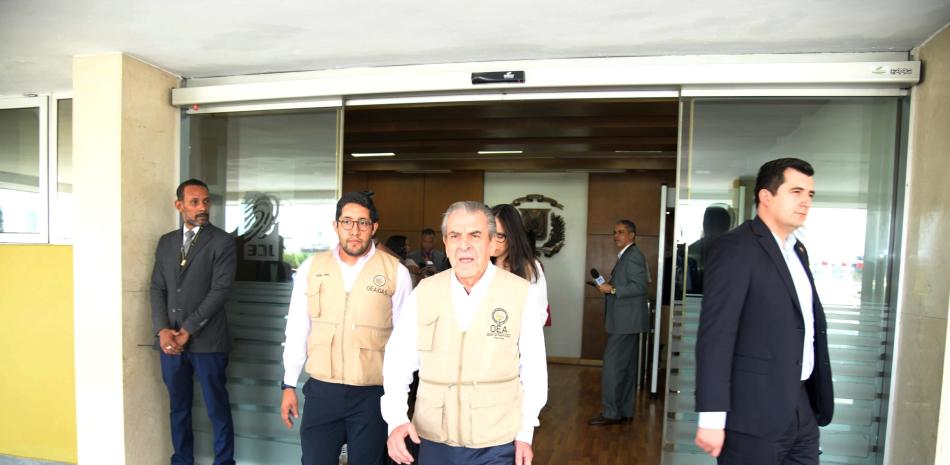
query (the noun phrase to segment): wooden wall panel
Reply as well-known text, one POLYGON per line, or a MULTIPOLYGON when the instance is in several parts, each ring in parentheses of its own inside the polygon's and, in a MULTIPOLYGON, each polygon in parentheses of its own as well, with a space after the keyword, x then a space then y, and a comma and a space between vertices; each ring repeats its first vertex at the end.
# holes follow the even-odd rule
MULTIPOLYGON (((609 278, 619 252, 613 242, 612 232, 617 220, 623 218, 632 220, 637 226, 636 244, 645 257, 651 277, 648 294, 651 301, 655 298, 657 275, 657 259, 659 239, 660 186, 664 184, 671 186, 675 183, 674 172, 614 173, 591 174, 589 184, 587 252, 586 269, 596 268, 605 278, 609 278)), ((604 297, 594 287, 587 287, 585 291, 584 321, 581 358, 601 360, 606 339, 603 318, 604 297)))
POLYGON ((342 193, 346 193, 356 191, 367 191, 367 174, 363 173, 344 173, 342 177, 342 193))
POLYGON ((379 212, 381 228, 399 230, 416 230, 422 222, 422 210, 418 207, 422 204, 424 180, 421 176, 392 173, 379 173, 368 176, 367 188, 375 193, 373 199, 379 212))
POLYGON ((603 297, 585 297, 584 301, 583 328, 584 332, 582 337, 581 358, 593 360, 601 360, 606 342, 605 320, 604 313, 604 301, 603 297))
POLYGON ((615 222, 620 219, 630 219, 636 224, 638 234, 657 236, 659 231, 659 204, 660 196, 659 187, 664 183, 670 186, 674 186, 675 178, 672 172, 637 172, 617 174, 590 174, 589 191, 589 199, 588 234, 612 234, 615 222))
MULTIPOLYGON (((439 232, 441 226, 442 216, 448 206, 457 201, 464 200, 473 200, 482 201, 484 197, 484 174, 480 171, 463 171, 444 174, 426 174, 425 179, 425 197, 423 207, 423 217, 424 227, 429 227, 439 232)), ((437 236, 441 236, 440 232, 437 236)))
POLYGON ((413 250, 418 249, 421 231, 427 227, 436 230, 436 247, 444 250, 440 230, 442 215, 450 204, 459 200, 482 200, 484 196, 484 177, 481 171, 459 171, 459 172, 431 174, 407 174, 391 172, 343 172, 343 192, 370 190, 374 192, 374 201, 380 216, 380 228, 375 236, 382 242, 392 235, 399 234, 407 236, 413 250))

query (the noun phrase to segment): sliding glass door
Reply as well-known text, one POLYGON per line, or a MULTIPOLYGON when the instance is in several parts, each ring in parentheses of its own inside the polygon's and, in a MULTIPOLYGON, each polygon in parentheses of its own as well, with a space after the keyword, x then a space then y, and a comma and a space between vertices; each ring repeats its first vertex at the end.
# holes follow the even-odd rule
POLYGON ((716 462, 693 445, 697 417, 694 412, 695 340, 702 300, 702 277, 706 247, 720 234, 752 218, 755 176, 760 165, 777 157, 797 157, 809 161, 815 168, 816 197, 806 225, 796 233, 809 250, 811 269, 827 315, 836 407, 834 422, 821 430, 822 464, 877 464, 883 447, 890 350, 888 343, 894 314, 890 277, 894 251, 897 167, 900 140, 902 99, 895 97, 863 97, 859 98, 828 98, 696 99, 684 100, 676 214, 676 240, 683 257, 677 270, 678 299, 673 314, 663 453, 663 465, 712 464, 716 462))
MULTIPOLYGON (((229 369, 229 387, 236 438, 236 456, 245 464, 295 463, 300 461, 298 425, 288 431, 279 418, 279 383, 283 376, 282 345, 290 294, 296 271, 301 262, 318 251, 327 250, 338 242, 332 226, 340 183, 340 124, 342 109, 330 109, 190 115, 184 124, 183 177, 196 177, 208 182, 213 202, 211 222, 231 233, 238 248, 237 281, 226 309, 234 343, 229 369)), ((211 428, 197 387, 194 414, 197 454, 201 463, 211 463, 213 458, 211 428)))

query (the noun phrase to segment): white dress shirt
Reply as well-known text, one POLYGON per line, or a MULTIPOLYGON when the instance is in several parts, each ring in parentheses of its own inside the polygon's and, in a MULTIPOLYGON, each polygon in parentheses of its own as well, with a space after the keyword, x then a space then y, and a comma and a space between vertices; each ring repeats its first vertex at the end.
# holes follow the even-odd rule
POLYGON ((535 264, 538 274, 536 281, 530 284, 530 287, 536 289, 528 295, 536 299, 536 303, 531 305, 535 306, 541 310, 541 323, 543 327, 546 322, 548 317, 548 308, 549 304, 547 294, 546 278, 540 262, 535 259, 535 264))
MULTIPOLYGON (((774 237, 790 273, 801 308, 805 328, 803 344, 802 365, 800 380, 805 381, 811 376, 814 365, 814 318, 812 288, 803 264, 794 250, 798 242, 795 234, 789 234, 784 244, 779 237, 773 233, 774 237)), ((727 412, 699 412, 698 426, 703 428, 718 429, 724 429, 727 416, 727 412)))
MULTIPOLYGON (((295 387, 307 359, 307 341, 310 331, 310 320, 306 293, 308 286, 308 279, 313 257, 310 257, 301 264, 297 271, 288 312, 283 355, 284 374, 283 383, 295 387)), ((345 292, 350 292, 357 277, 366 263, 376 252, 375 245, 371 244, 369 252, 358 259, 356 264, 352 266, 346 264, 340 258, 340 245, 333 249, 333 257, 340 266, 345 292)), ((412 289, 412 282, 407 268, 400 263, 397 269, 396 288, 392 298, 393 326, 399 321, 401 307, 412 289)))
POLYGON ((618 260, 620 259, 625 251, 635 243, 632 242, 628 244, 622 249, 620 251, 617 255, 618 260))
MULTIPOLYGON (((515 439, 531 444, 534 428, 539 425, 538 416, 547 399, 547 381, 546 356, 543 331, 544 317, 547 304, 546 296, 538 295, 540 286, 529 286, 522 317, 519 345, 520 356, 519 371, 524 394, 522 404, 522 428, 515 439)), ((384 361, 383 374, 385 394, 381 397, 381 410, 390 432, 397 427, 408 422, 408 389, 415 371, 420 368, 420 355, 416 348, 418 328, 418 306, 416 293, 412 292, 406 300, 402 308, 402 315, 387 344, 384 361)), ((451 282, 451 296, 456 318, 461 331, 468 331, 475 313, 484 299, 497 270, 494 265, 490 264, 481 278, 468 293, 453 272, 451 282)))
MULTIPOLYGON (((186 235, 189 230, 186 226, 182 226, 182 247, 187 239, 186 235)), ((197 237, 199 231, 201 227, 199 226, 195 226, 189 231, 193 231, 195 234, 192 238, 197 237)))

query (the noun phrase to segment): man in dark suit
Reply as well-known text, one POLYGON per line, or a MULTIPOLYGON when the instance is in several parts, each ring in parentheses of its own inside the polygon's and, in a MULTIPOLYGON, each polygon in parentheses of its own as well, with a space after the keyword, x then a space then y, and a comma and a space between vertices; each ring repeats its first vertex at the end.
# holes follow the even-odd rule
POLYGON ((214 465, 234 464, 234 441, 232 420, 226 382, 226 370, 231 343, 224 308, 235 277, 236 259, 234 240, 229 234, 209 223, 210 198, 207 185, 200 180, 190 179, 179 185, 174 205, 181 215, 183 226, 162 236, 157 245, 150 293, 153 328, 159 348, 163 380, 169 393, 171 429, 174 452, 171 458, 171 465, 190 465, 194 463, 191 414, 193 395, 193 377, 197 377, 214 431, 214 465))
POLYGON ((644 256, 635 245, 636 227, 631 220, 619 220, 614 229, 614 243, 620 251, 609 282, 599 285, 598 289, 605 295, 605 321, 607 340, 603 359, 602 380, 602 397, 603 409, 601 415, 589 421, 590 425, 596 426, 613 424, 632 419, 634 412, 634 394, 639 350, 639 333, 648 331, 650 326, 647 302, 647 287, 650 277, 644 256))
POLYGON ((429 227, 421 231, 420 248, 411 252, 408 258, 416 262, 423 272, 423 277, 431 276, 449 268, 450 265, 445 253, 435 248, 435 231, 429 227))
POLYGON ((754 193, 758 216, 722 236, 711 245, 704 275, 704 293, 696 347, 696 409, 700 414, 695 443, 723 464, 775 465, 818 464, 818 426, 830 423, 833 413, 833 390, 827 342, 826 321, 809 268, 806 249, 793 233, 804 224, 814 193, 813 168, 805 161, 786 157, 766 163, 759 170, 754 193))

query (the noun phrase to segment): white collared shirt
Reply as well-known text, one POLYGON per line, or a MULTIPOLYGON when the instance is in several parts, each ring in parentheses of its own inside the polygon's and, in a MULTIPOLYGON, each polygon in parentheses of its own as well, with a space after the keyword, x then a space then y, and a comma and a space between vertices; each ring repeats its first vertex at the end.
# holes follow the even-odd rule
POLYGON ((618 260, 622 257, 623 253, 629 248, 634 245, 634 242, 632 242, 628 244, 622 249, 620 251, 617 255, 618 260))
MULTIPOLYGON (((543 328, 546 313, 547 299, 535 294, 542 292, 540 286, 529 286, 522 317, 521 332, 518 344, 520 355, 519 371, 524 393, 522 404, 522 428, 515 439, 530 444, 532 441, 534 428, 539 425, 538 416, 547 399, 547 372, 543 328)), ((381 399, 381 410, 390 432, 397 427, 408 422, 408 388, 413 378, 412 373, 420 368, 420 356, 416 348, 418 316, 418 305, 415 291, 404 302, 401 319, 396 325, 387 345, 384 359, 383 374, 385 393, 381 399)), ((484 299, 497 270, 494 265, 490 264, 469 294, 453 273, 451 281, 451 297, 460 331, 467 331, 477 310, 484 299)))
MULTIPOLYGON (((310 257, 301 264, 296 273, 287 319, 283 357, 284 372, 283 383, 289 385, 296 386, 301 372, 307 360, 307 339, 311 329, 306 292, 308 287, 308 279, 313 257, 310 257)), ((363 267, 376 251, 375 245, 371 244, 369 252, 359 258, 353 266, 348 265, 341 260, 339 244, 332 252, 334 258, 340 267, 345 292, 349 293, 363 267)), ((392 298, 393 325, 399 320, 401 306, 412 289, 412 282, 407 268, 400 263, 397 269, 396 288, 392 298)))
MULTIPOLYGON (((814 366, 814 338, 815 332, 812 287, 803 263, 795 252, 795 247, 798 243, 798 238, 793 234, 789 234, 784 244, 779 237, 773 233, 774 237, 792 278, 798 300, 800 304, 804 325, 804 337, 800 380, 805 381, 811 376, 814 366)), ((698 427, 713 429, 724 429, 727 417, 727 412, 699 412, 698 427)))
POLYGON ((803 346, 801 380, 806 380, 811 376, 814 365, 814 338, 815 332, 812 287, 803 263, 795 252, 795 248, 798 244, 798 238, 791 233, 783 244, 778 236, 773 234, 790 272, 801 308, 805 331, 804 335, 803 346))
MULTIPOLYGON (((187 239, 187 235, 186 235, 189 230, 186 226, 182 226, 182 246, 184 246, 184 244, 187 239)), ((197 236, 201 227, 199 226, 194 226, 190 231, 191 231, 195 232, 193 238, 197 236)))

